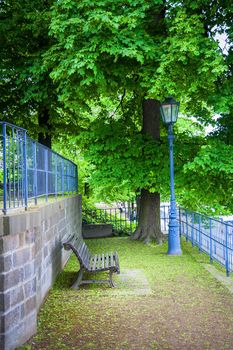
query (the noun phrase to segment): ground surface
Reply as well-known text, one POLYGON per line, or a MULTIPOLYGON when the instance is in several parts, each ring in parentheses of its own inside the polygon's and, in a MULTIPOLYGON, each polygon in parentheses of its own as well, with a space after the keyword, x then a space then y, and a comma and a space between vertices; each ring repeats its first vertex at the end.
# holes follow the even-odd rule
POLYGON ((113 251, 118 250, 121 268, 123 272, 122 277, 114 277, 119 287, 112 289, 104 285, 96 285, 82 286, 78 292, 69 288, 75 278, 75 272, 79 268, 76 260, 73 256, 67 265, 65 270, 59 277, 40 313, 38 327, 38 334, 21 349, 50 350, 152 350, 233 350, 233 301, 232 294, 204 268, 203 264, 208 264, 208 258, 194 250, 188 244, 183 242, 183 255, 179 257, 166 256, 167 246, 146 246, 139 242, 131 241, 127 238, 107 238, 109 239, 90 240, 86 242, 93 252, 113 251))

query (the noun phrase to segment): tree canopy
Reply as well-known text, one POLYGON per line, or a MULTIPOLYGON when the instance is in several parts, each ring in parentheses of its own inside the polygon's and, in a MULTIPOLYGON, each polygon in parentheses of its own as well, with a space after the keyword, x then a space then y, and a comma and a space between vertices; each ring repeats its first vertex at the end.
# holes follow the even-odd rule
POLYGON ((24 0, 20 1, 14 0, 2 0, 0 10, 0 43, 1 47, 0 56, 0 69, 1 81, 0 114, 2 119, 15 123, 28 129, 32 136, 36 137, 39 133, 39 141, 46 144, 47 146, 51 146, 51 139, 52 135, 57 135, 65 124, 67 130, 72 129, 74 122, 71 111, 68 115, 63 105, 59 100, 56 90, 56 85, 52 80, 50 76, 50 72, 44 62, 43 56, 54 42, 49 35, 49 27, 51 19, 51 8, 53 1, 47 0, 24 0))
POLYGON ((205 211, 214 208, 219 212, 232 209, 232 138, 233 132, 232 123, 233 103, 232 90, 233 34, 232 30, 233 11, 231 0, 181 0, 149 0, 79 0, 48 1, 42 0, 2 0, 0 15, 1 24, 0 35, 2 49, 0 53, 1 90, 0 111, 3 119, 15 122, 40 134, 53 136, 55 142, 60 143, 64 153, 72 155, 70 149, 79 148, 88 162, 86 180, 95 187, 95 195, 111 200, 117 197, 128 199, 142 187, 151 192, 160 192, 166 200, 169 194, 168 163, 166 128, 162 125, 160 139, 156 140, 149 135, 142 135, 143 113, 142 102, 147 99, 160 100, 170 95, 181 102, 181 112, 182 116, 175 127, 176 138, 175 155, 177 196, 180 203, 192 209, 205 211), (215 36, 225 34, 228 51, 222 51, 215 36), (211 135, 205 136, 203 126, 212 123, 216 128, 211 135), (215 113, 219 114, 218 121, 212 119, 215 113))
POLYGON ((216 81, 226 68, 221 52, 211 33, 212 27, 206 32, 206 24, 204 14, 196 2, 196 8, 190 0, 181 2, 156 0, 148 2, 140 0, 114 1, 109 0, 99 1, 75 1, 66 0, 54 3, 51 19, 50 33, 55 43, 45 55, 45 59, 52 71, 51 76, 58 85, 59 92, 63 101, 71 106, 79 99, 83 100, 101 94, 107 95, 123 93, 124 89, 150 98, 161 99, 172 94, 177 100, 182 101, 182 106, 189 106, 188 111, 196 110, 196 105, 205 107, 208 94, 214 91, 216 81))

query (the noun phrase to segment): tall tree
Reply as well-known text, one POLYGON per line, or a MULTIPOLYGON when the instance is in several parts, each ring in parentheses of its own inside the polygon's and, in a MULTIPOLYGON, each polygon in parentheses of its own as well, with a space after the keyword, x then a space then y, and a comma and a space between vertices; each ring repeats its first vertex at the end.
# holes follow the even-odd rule
MULTIPOLYGON (((160 244, 162 240, 161 234, 160 219, 160 192, 150 192, 150 190, 144 187, 141 191, 141 197, 139 211, 139 219, 138 226, 136 230, 134 235, 134 239, 142 240, 145 242, 149 242, 155 239, 160 244)), ((160 140, 160 102, 153 99, 144 99, 142 109, 143 109, 142 130, 142 134, 151 136, 153 140, 158 141, 160 140)))
POLYGON ((54 0, 2 0, 0 4, 0 73, 1 77, 0 86, 1 90, 0 99, 0 113, 1 119, 15 123, 28 129, 30 133, 46 146, 51 147, 51 137, 60 133, 65 127, 67 131, 72 130, 75 123, 71 112, 69 112, 69 123, 67 122, 68 116, 64 111, 63 105, 58 99, 56 91, 56 85, 49 76, 50 72, 43 62, 43 55, 50 47, 52 43, 52 39, 48 34, 51 14, 50 10, 54 0))
MULTIPOLYGON (((84 99, 93 99, 100 95, 113 96, 128 94, 137 95, 137 101, 143 106, 142 110, 141 127, 143 132, 148 134, 155 138, 159 137, 158 101, 170 95, 183 102, 184 110, 195 110, 194 106, 198 104, 205 108, 207 96, 214 90, 216 81, 224 70, 224 63, 218 46, 211 35, 207 35, 205 18, 198 1, 195 6, 189 1, 178 2, 174 1, 153 0, 149 2, 142 0, 114 0, 92 1, 86 0, 75 2, 66 0, 54 3, 51 20, 50 33, 55 43, 44 56, 45 62, 52 71, 50 77, 57 83, 61 101, 72 110, 84 99)), ((150 210, 145 210, 146 214, 141 211, 139 229, 136 233, 137 238, 147 241, 154 239, 160 241, 160 231, 156 216, 151 215, 150 210)), ((158 195, 154 194, 154 189, 148 185, 141 188, 141 200, 145 207, 159 208, 158 195)))

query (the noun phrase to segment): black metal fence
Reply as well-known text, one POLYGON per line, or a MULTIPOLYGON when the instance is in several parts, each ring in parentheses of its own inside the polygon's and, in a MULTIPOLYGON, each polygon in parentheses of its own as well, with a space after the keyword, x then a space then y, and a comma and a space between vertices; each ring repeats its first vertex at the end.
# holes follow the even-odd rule
MULTIPOLYGON (((83 222, 88 224, 99 223, 105 223, 113 225, 113 232, 118 235, 119 234, 124 234, 131 235, 136 228, 138 221, 137 215, 137 211, 135 205, 133 208, 131 206, 123 208, 114 208, 94 209, 92 210, 83 208, 83 222)), ((161 205, 160 209, 161 223, 161 228, 162 232, 166 233, 168 231, 169 207, 168 205, 161 205)))

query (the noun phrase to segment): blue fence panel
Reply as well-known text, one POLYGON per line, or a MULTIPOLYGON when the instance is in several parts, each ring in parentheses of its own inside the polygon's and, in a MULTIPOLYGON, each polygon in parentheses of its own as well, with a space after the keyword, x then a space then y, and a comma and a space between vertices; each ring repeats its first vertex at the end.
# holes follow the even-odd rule
POLYGON ((27 130, 5 122, 0 122, 0 207, 5 214, 10 209, 21 207, 28 208, 28 201, 37 204, 38 198, 42 197, 47 201, 50 196, 55 196, 76 193, 78 189, 78 173, 76 164, 61 156, 55 152, 33 140, 27 136, 27 130))
POLYGON ((232 223, 226 222, 216 219, 197 213, 192 212, 185 209, 179 208, 180 231, 181 235, 185 236, 187 241, 191 241, 193 245, 197 246, 199 250, 207 253, 210 257, 210 263, 214 260, 221 264, 221 265, 225 266, 227 275, 233 270, 233 227, 232 223))
POLYGON ((166 204, 161 204, 160 207, 160 217, 161 231, 164 233, 168 233, 169 217, 170 206, 166 204))

